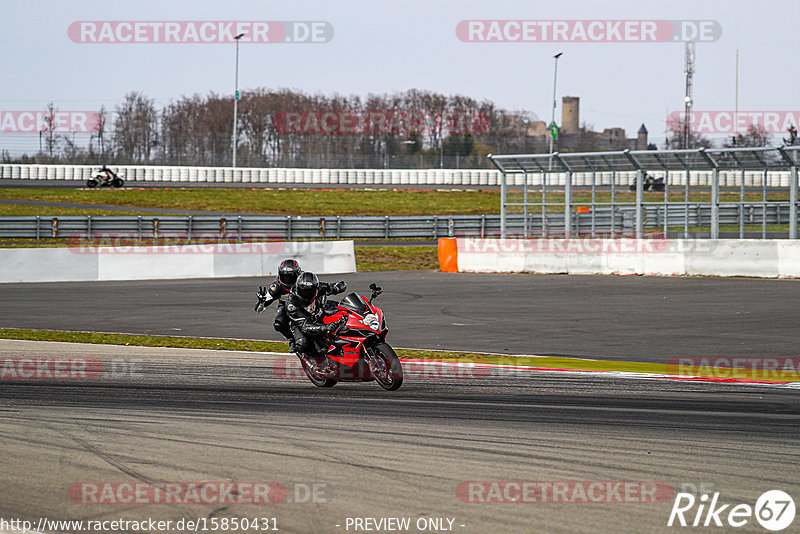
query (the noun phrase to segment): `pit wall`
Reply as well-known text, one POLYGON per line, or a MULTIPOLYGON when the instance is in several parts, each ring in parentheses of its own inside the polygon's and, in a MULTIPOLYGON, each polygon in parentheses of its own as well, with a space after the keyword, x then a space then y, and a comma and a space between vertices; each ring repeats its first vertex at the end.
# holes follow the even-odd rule
POLYGON ((726 239, 715 240, 601 239, 582 238, 564 239, 494 239, 458 238, 439 240, 439 258, 441 270, 447 272, 524 272, 550 274, 682 275, 731 277, 738 276, 772 278, 800 278, 800 240, 726 239))
POLYGON ((280 242, 213 244, 186 244, 170 246, 85 246, 54 248, 18 248, 0 249, 0 283, 72 281, 106 281, 264 276, 274 276, 281 261, 287 258, 295 258, 304 270, 322 274, 350 273, 356 271, 353 241, 327 241, 323 242, 280 242))

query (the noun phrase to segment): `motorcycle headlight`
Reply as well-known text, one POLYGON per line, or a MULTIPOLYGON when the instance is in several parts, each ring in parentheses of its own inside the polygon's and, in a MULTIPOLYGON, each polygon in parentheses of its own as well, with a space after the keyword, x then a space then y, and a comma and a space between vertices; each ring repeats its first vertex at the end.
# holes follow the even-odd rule
POLYGON ((374 330, 378 330, 380 327, 380 323, 377 316, 374 314, 367 314, 362 321, 365 325, 374 330))

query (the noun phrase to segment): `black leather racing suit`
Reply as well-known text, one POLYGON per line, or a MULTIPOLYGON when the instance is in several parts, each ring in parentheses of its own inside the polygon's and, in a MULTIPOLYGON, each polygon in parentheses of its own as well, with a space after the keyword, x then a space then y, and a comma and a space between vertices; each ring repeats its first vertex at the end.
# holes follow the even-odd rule
POLYGON ((331 284, 320 282, 317 297, 310 303, 306 303, 293 293, 289 294, 286 304, 286 312, 288 316, 297 354, 316 355, 328 348, 319 343, 324 334, 328 332, 328 325, 322 323, 327 311, 323 307, 323 296, 339 294, 346 289, 346 284, 342 282, 331 284))
POLYGON ((266 290, 266 299, 259 298, 254 310, 260 313, 273 302, 279 301, 274 321, 274 329, 290 341, 293 338, 288 317, 286 313, 285 304, 291 289, 291 287, 284 284, 278 278, 270 284, 266 290))

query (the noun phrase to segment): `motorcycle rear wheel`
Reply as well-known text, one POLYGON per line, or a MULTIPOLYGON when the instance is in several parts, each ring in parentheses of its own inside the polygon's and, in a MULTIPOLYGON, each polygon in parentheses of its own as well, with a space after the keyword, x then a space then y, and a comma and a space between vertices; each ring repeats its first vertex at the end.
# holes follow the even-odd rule
POLYGON ((123 186, 124 184, 123 180, 119 178, 114 178, 111 183, 112 186, 116 188, 119 188, 123 186))
POLYGON ((401 364, 397 355, 390 345, 386 343, 379 343, 369 349, 373 359, 370 360, 370 369, 377 383, 384 389, 388 391, 395 391, 400 388, 403 382, 403 373, 401 364))
POLYGON ((322 377, 313 371, 305 360, 301 359, 301 362, 305 373, 308 378, 315 386, 323 388, 329 388, 335 386, 338 382, 338 380, 322 377))

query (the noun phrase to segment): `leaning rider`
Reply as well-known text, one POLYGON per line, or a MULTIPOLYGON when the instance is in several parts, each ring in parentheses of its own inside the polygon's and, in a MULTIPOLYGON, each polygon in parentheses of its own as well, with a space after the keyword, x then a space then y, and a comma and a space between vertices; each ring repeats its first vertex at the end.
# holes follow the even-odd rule
POLYGON ((109 168, 104 164, 101 168, 99 172, 103 180, 107 182, 111 181, 113 179, 119 178, 117 174, 115 173, 109 168))
POLYGON ((257 293, 258 301, 253 309, 258 313, 262 313, 273 301, 279 301, 273 325, 276 331, 285 337, 289 344, 289 352, 295 352, 294 341, 285 307, 285 303, 294 284, 301 272, 299 264, 295 259, 285 259, 278 268, 278 274, 275 280, 267 287, 260 287, 257 293))
POLYGON ((286 303, 286 311, 289 318, 294 339, 294 344, 298 354, 309 356, 322 356, 323 360, 317 363, 325 364, 321 371, 322 375, 328 372, 325 354, 327 346, 322 338, 346 322, 346 318, 342 317, 338 321, 327 324, 323 322, 326 312, 322 296, 342 293, 346 288, 346 283, 342 281, 332 284, 321 282, 313 272, 303 272, 298 278, 292 290, 286 303))

